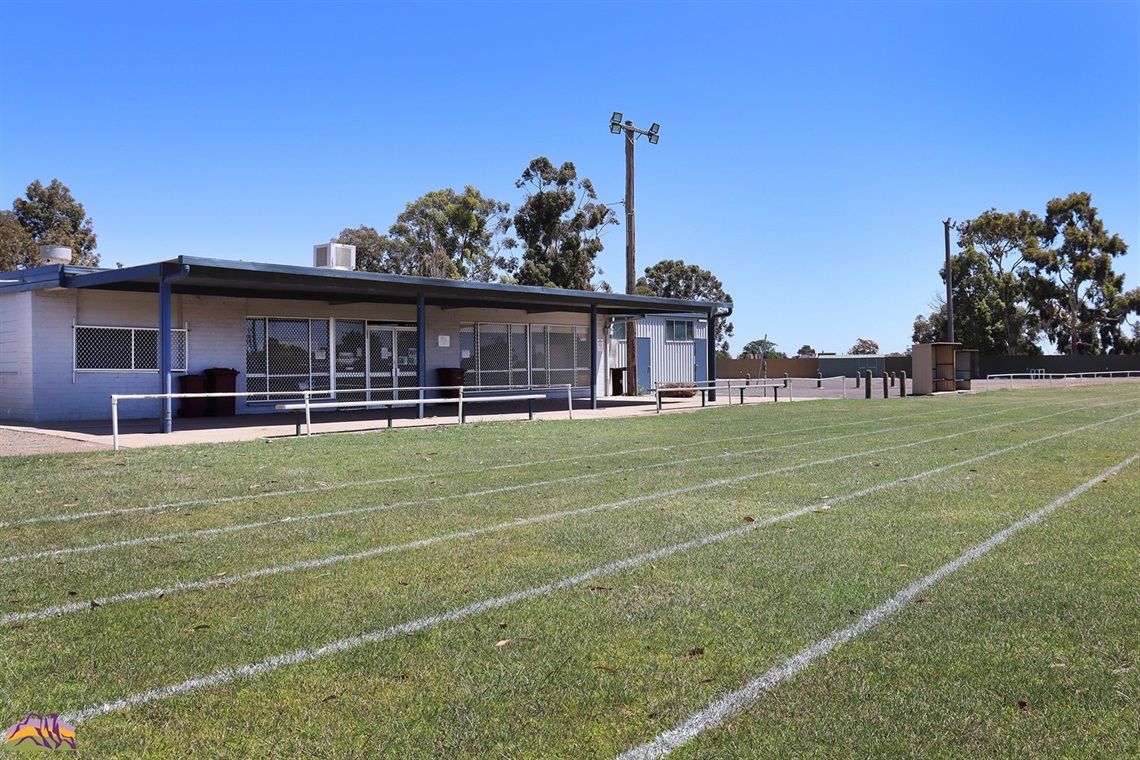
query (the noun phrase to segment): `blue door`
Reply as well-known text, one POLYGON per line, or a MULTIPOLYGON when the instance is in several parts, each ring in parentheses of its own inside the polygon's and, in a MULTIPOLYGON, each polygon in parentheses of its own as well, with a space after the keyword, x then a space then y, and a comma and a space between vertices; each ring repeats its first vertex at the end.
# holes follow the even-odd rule
POLYGON ((637 337, 637 380, 639 388, 642 392, 649 392, 652 388, 651 370, 650 366, 651 352, 651 340, 647 337, 637 337))
POLYGON ((707 362, 708 355, 707 350, 707 340, 703 339, 694 339, 694 375, 693 380, 697 383, 704 383, 709 380, 707 362))

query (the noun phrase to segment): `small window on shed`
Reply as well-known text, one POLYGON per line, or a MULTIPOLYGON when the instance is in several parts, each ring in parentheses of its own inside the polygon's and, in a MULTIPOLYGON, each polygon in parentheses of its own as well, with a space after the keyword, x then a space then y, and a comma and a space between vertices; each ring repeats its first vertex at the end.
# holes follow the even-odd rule
POLYGON ((615 322, 612 326, 612 336, 614 340, 626 340, 627 336, 627 322, 615 322))
POLYGON ((693 323, 691 321, 673 320, 666 320, 666 330, 665 337, 666 341, 681 342, 692 342, 694 339, 693 323))

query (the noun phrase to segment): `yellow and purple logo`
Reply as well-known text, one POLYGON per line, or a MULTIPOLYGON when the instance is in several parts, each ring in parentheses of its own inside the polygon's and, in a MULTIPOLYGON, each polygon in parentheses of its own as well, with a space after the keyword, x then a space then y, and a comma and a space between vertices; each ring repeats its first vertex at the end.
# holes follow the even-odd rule
POLYGON ((12 750, 22 751, 68 749, 76 750, 75 728, 59 720, 58 714, 39 715, 32 712, 22 721, 8 728, 5 733, 6 747, 12 750))

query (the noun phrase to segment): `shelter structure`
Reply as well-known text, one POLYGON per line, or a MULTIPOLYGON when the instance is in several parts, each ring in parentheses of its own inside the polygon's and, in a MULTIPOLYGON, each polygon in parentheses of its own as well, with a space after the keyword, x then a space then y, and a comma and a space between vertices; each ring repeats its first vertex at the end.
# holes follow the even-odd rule
POLYGON ((945 342, 916 344, 912 348, 913 386, 912 395, 928 395, 938 392, 953 392, 957 390, 968 390, 970 386, 969 375, 961 380, 957 380, 957 370, 956 349, 962 344, 945 342))
MULTIPOLYGON (((53 264, 0 274, 0 421, 104 420, 110 416, 110 394, 177 393, 182 379, 211 369, 245 397, 238 398, 232 411, 238 414, 269 412, 291 392, 320 391, 322 399, 424 399, 424 387, 453 384, 459 377, 468 391, 573 385, 574 395, 595 406, 609 379, 607 331, 617 321, 684 314, 694 326, 731 314, 730 304, 369 273, 325 266, 305 267, 184 256, 116 270, 53 264)), ((122 417, 158 417, 169 431, 172 401, 136 402, 119 410, 122 417)), ((690 350, 703 351, 708 377, 715 377, 715 354, 707 341, 698 342, 695 327, 690 350)))

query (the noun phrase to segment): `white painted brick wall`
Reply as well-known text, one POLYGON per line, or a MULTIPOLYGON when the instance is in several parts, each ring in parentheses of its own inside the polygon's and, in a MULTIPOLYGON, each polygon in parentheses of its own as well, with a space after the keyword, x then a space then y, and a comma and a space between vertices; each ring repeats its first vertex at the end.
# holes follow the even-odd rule
POLYGON ((13 421, 31 420, 33 407, 32 386, 32 347, 31 314, 32 292, 4 294, 0 298, 0 420, 13 421))
MULTIPOLYGON (((9 342, 27 347, 25 353, 12 360, 30 367, 29 409, 20 417, 36 421, 110 418, 110 394, 159 393, 161 382, 158 372, 74 372, 72 324, 141 327, 158 327, 158 297, 154 294, 64 290, 20 294, 31 319, 3 319, 4 324, 29 324, 23 336, 9 342)), ((237 391, 246 390, 246 316, 357 319, 415 323, 415 305, 355 304, 331 305, 325 302, 228 298, 176 294, 172 299, 172 326, 189 328, 188 372, 197 374, 213 366, 238 369, 237 391)), ((436 384, 436 368, 459 366, 459 326, 467 322, 497 322, 588 326, 589 316, 581 313, 551 313, 533 314, 511 309, 444 309, 427 307, 427 384, 436 384), (449 335, 450 347, 438 347, 438 335, 449 335)), ((161 403, 155 400, 120 402, 120 414, 123 419, 159 417, 161 403)), ((273 412, 272 405, 248 405, 238 398, 237 413, 273 412)), ((18 411, 19 391, 0 394, 0 413, 6 404, 18 411)), ((598 383, 604 378, 604 355, 598 350, 598 383)), ((181 373, 175 373, 173 391, 178 392, 181 373)), ((20 301, 4 297, 5 308, 20 301)), ((0 340, 6 335, 0 325, 0 340)), ((601 319, 597 331, 601 338, 601 319)))

